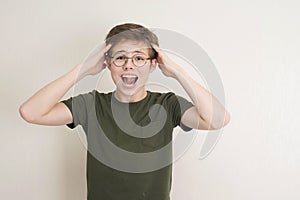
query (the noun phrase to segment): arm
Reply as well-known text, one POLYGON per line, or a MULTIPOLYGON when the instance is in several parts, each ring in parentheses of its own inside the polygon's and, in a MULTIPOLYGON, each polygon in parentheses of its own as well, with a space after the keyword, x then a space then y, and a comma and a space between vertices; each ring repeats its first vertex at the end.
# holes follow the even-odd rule
POLYGON ((70 71, 45 86, 38 91, 20 106, 19 111, 20 114, 23 119, 30 123, 45 125, 62 125, 70 123, 73 121, 72 115, 69 109, 63 103, 59 102, 60 100, 71 87, 76 83, 88 75, 93 75, 98 73, 102 71, 105 67, 103 64, 105 59, 104 54, 112 45, 108 45, 100 51, 100 53, 94 55, 93 57, 83 64, 79 64, 70 71))
POLYGON ((182 123, 192 128, 199 129, 209 130, 210 129, 219 129, 229 123, 230 119, 230 115, 216 98, 203 87, 189 76, 180 66, 175 63, 156 45, 152 44, 153 48, 157 51, 158 55, 157 60, 159 64, 159 67, 165 76, 171 77, 176 79, 181 85, 189 96, 194 104, 194 106, 186 111, 183 115, 181 119, 182 123))

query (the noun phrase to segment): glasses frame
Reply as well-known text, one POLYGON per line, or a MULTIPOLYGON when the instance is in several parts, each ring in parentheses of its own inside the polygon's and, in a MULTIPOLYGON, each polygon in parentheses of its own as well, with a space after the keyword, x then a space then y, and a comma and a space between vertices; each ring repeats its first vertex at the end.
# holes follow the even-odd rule
MULTIPOLYGON (((112 61, 112 62, 115 66, 119 67, 123 67, 128 61, 130 59, 131 59, 134 66, 137 67, 142 67, 146 65, 147 61, 147 60, 151 60, 154 58, 150 57, 145 58, 146 61, 144 62, 146 63, 140 66, 137 66, 133 60, 134 57, 138 55, 131 56, 133 57, 128 57, 124 55, 125 59, 125 61, 123 65, 118 65, 114 63, 116 62, 112 61)), ((113 56, 112 56, 107 53, 106 52, 106 56, 112 59, 113 58, 115 57, 113 56)))

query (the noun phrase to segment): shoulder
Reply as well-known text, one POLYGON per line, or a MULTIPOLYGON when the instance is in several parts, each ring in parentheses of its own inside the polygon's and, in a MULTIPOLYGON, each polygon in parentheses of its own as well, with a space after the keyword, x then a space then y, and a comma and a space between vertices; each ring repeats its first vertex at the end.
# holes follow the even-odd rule
POLYGON ((104 98, 111 97, 112 93, 113 92, 105 92, 107 93, 103 92, 99 92, 98 90, 94 90, 92 91, 95 95, 95 96, 104 98))
POLYGON ((76 96, 72 97, 75 100, 89 105, 93 105, 93 103, 97 102, 105 102, 109 100, 110 100, 111 94, 112 93, 104 93, 100 92, 95 89, 88 92, 82 93, 76 96))
POLYGON ((148 91, 149 93, 149 101, 153 104, 160 104, 165 106, 166 107, 172 107, 178 103, 179 102, 178 95, 177 95, 173 92, 156 92, 148 91))
POLYGON ((110 103, 111 101, 112 96, 112 92, 106 92, 108 93, 102 92, 100 92, 96 90, 92 90, 95 92, 95 103, 98 104, 105 104, 105 105, 110 103))
POLYGON ((146 91, 148 92, 150 97, 152 98, 165 99, 171 98, 177 96, 172 92, 160 92, 146 91))
POLYGON ((183 97, 174 93, 175 92, 167 92, 163 93, 159 92, 150 92, 151 98, 153 100, 157 102, 155 103, 159 103, 164 105, 172 109, 180 108, 180 107, 185 109, 190 107, 194 105, 190 102, 190 101, 183 97))

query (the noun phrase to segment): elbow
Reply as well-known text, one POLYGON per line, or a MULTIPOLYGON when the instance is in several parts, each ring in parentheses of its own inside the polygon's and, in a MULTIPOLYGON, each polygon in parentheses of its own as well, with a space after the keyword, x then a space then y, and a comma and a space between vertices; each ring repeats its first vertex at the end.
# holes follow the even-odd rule
POLYGON ((31 113, 26 106, 22 105, 19 107, 19 113, 22 118, 27 122, 30 123, 34 123, 34 118, 31 113))
POLYGON ((223 127, 227 125, 230 121, 230 116, 229 112, 226 111, 225 114, 224 120, 223 127))
POLYGON ((224 115, 223 120, 219 120, 215 122, 217 123, 212 123, 208 126, 208 130, 218 130, 226 126, 230 121, 230 115, 226 110, 225 113, 225 117, 224 115))

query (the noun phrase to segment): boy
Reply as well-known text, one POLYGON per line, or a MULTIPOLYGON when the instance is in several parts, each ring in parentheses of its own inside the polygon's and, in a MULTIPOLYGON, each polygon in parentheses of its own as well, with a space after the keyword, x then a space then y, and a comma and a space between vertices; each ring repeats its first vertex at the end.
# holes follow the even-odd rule
POLYGON ((150 157, 172 141, 172 129, 178 125, 184 130, 197 129, 205 130, 223 128, 229 121, 229 114, 211 94, 189 76, 180 66, 175 63, 159 48, 157 36, 146 28, 137 24, 127 23, 113 27, 106 37, 106 46, 102 48, 99 54, 95 55, 86 62, 78 65, 64 75, 44 87, 27 100, 20 108, 20 114, 29 123, 45 125, 66 125, 70 128, 74 128, 80 124, 86 133, 88 143, 87 160, 87 180, 88 200, 136 200, 140 199, 163 200, 170 200, 170 195, 172 172, 172 152, 170 147, 158 156, 150 157), (66 92, 76 83, 88 75, 96 75, 106 68, 110 70, 112 79, 116 86, 115 91, 108 93, 100 93, 96 90, 60 101, 66 92), (147 91, 145 87, 149 74, 155 70, 157 63, 159 68, 165 76, 174 78, 180 83, 191 99, 192 103, 172 92, 162 93, 147 91), (217 116, 212 117, 213 113, 218 113, 217 116))

